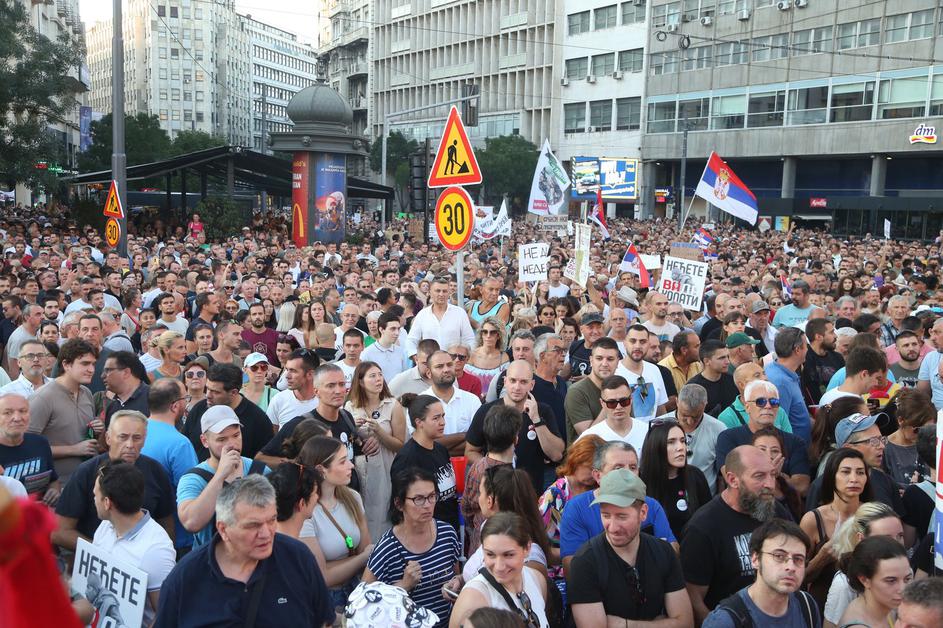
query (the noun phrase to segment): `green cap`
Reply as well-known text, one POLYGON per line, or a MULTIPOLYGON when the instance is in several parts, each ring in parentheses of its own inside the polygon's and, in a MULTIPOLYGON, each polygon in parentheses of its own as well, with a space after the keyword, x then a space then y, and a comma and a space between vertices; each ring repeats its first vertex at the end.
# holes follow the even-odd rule
POLYGON ((597 496, 590 505, 609 504, 619 507, 627 507, 638 501, 644 501, 646 494, 646 487, 643 481, 628 469, 615 469, 601 478, 597 496))
POLYGON ((727 337, 726 342, 726 348, 731 349, 746 345, 757 345, 760 341, 753 338, 743 332, 736 332, 727 337))

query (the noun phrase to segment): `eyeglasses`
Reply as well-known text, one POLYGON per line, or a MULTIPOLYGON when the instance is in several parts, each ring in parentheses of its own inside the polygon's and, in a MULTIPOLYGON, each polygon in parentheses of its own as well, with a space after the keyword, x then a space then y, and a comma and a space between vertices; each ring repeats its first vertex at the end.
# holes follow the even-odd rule
POLYGON ((186 379, 202 379, 206 377, 206 372, 202 370, 198 371, 188 371, 184 374, 186 379))
POLYGON ((781 564, 785 564, 790 561, 797 567, 802 567, 806 565, 807 559, 805 555, 800 554, 790 555, 784 552, 759 552, 762 554, 771 556, 776 563, 781 564))
POLYGON ((433 494, 421 496, 407 497, 406 500, 410 501, 417 507, 423 507, 429 504, 435 504, 438 498, 437 494, 433 493, 433 494))
POLYGON ((533 609, 531 601, 528 595, 523 590, 521 593, 517 594, 518 599, 524 612, 527 616, 527 623, 528 627, 538 627, 542 625, 538 616, 533 609))
POLYGON ((463 362, 467 360, 469 356, 462 354, 451 353, 449 354, 454 360, 463 362))
POLYGON ((605 399, 601 399, 601 403, 605 405, 607 408, 612 409, 616 408, 617 406, 626 407, 630 405, 632 401, 632 397, 624 397, 626 398, 613 399, 609 400, 605 399))
POLYGON ((269 365, 266 363, 258 363, 260 364, 255 364, 249 367, 250 372, 251 371, 256 372, 267 370, 269 365))
POLYGON ((633 598, 633 602, 638 606, 646 603, 646 597, 642 588, 639 572, 635 566, 628 566, 627 571, 627 578, 633 598))
POLYGON ((887 440, 887 436, 875 436, 871 438, 854 441, 849 441, 845 443, 846 445, 867 444, 873 448, 881 448, 886 446, 887 440))
MULTIPOLYGON (((46 358, 48 354, 44 353, 33 353, 31 354, 23 354, 19 356, 19 361, 35 361, 40 360, 46 358)), ((103 372, 110 370, 108 369, 104 369, 103 368, 103 372)), ((111 370, 117 370, 115 369, 110 369, 111 370)))
POLYGON ((779 398, 761 398, 763 397, 750 401, 750 403, 754 403, 757 407, 762 408, 766 408, 768 404, 770 408, 775 408, 779 407, 781 402, 779 398))
POLYGON ((186 396, 175 399, 174 402, 175 403, 179 401, 186 401, 188 404, 192 399, 191 395, 186 395, 186 396))
POLYGON ((499 334, 497 330, 494 330, 482 329, 480 333, 484 336, 495 335, 499 334))

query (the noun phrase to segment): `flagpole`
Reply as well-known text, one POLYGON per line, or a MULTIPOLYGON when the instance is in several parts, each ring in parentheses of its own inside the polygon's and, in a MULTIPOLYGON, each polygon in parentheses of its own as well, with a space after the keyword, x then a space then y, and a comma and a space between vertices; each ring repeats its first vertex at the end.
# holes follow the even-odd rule
MULTIPOLYGON (((695 192, 692 196, 690 201, 688 205, 687 212, 683 213, 679 228, 679 236, 683 229, 686 221, 690 213, 694 200, 697 196, 696 187, 695 192)), ((710 156, 709 156, 704 169, 701 176, 698 181, 698 183, 704 179, 704 175, 709 167, 710 160, 710 156)))

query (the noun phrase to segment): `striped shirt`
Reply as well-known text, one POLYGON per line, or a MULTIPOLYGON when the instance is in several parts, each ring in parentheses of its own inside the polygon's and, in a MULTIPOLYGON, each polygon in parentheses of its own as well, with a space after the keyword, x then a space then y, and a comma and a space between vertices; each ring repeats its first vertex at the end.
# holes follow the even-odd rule
POLYGON ((391 528, 380 539, 369 558, 367 566, 377 579, 387 584, 393 585, 403 577, 406 561, 417 561, 421 567, 421 580, 409 593, 410 597, 416 604, 436 613, 439 619, 439 626, 447 626, 452 604, 444 599, 441 590, 442 586, 456 575, 455 566, 459 556, 458 538, 454 529, 447 523, 435 519, 436 527, 436 538, 430 549, 422 554, 416 554, 408 550, 395 535, 391 528))

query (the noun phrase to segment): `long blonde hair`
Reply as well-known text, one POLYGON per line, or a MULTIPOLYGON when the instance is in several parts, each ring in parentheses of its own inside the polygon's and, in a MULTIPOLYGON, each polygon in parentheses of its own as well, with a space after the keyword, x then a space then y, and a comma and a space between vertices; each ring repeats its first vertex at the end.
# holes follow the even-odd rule
POLYGON ((900 519, 891 507, 881 502, 872 501, 860 505, 853 516, 845 521, 834 533, 832 542, 833 550, 838 556, 843 556, 852 552, 862 539, 870 536, 870 528, 873 523, 878 520, 891 517, 900 519))

